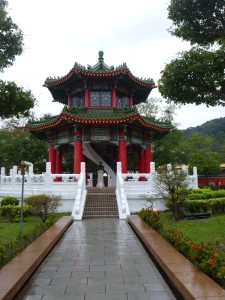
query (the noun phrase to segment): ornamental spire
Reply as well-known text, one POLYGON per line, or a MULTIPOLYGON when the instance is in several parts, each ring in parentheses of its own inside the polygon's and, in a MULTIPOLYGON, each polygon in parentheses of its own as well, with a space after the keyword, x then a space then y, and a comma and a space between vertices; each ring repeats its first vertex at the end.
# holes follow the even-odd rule
POLYGON ((103 51, 99 51, 98 53, 99 57, 99 59, 98 57, 99 62, 104 62, 104 57, 103 59, 104 52, 103 51))

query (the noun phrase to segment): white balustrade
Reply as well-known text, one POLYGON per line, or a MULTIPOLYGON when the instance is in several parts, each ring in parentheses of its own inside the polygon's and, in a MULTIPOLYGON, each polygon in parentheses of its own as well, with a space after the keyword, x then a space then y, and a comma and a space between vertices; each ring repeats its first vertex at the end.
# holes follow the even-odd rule
POLYGON ((126 195, 124 191, 124 177, 122 173, 121 166, 121 162, 118 162, 117 165, 117 178, 116 195, 118 208, 119 214, 119 218, 122 219, 126 219, 127 215, 130 215, 130 212, 127 200, 126 195))
POLYGON ((78 183, 78 188, 77 193, 74 204, 72 212, 72 216, 73 216, 75 220, 81 220, 82 218, 85 204, 87 191, 86 188, 86 179, 85 164, 83 161, 81 164, 81 171, 78 183))

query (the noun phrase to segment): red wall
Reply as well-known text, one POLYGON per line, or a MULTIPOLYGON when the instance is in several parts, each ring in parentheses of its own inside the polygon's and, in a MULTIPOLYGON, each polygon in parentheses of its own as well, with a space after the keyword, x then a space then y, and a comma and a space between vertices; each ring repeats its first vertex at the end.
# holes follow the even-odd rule
POLYGON ((207 186, 207 185, 211 184, 216 186, 221 185, 225 185, 225 177, 198 177, 198 184, 201 185, 207 186))

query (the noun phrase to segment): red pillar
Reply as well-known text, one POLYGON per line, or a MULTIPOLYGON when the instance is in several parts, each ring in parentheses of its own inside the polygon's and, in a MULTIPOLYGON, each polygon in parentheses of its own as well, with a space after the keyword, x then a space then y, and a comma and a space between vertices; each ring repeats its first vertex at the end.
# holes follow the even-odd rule
POLYGON ((145 156, 145 171, 146 173, 150 173, 150 163, 152 160, 151 146, 150 145, 146 145, 145 156))
MULTIPOLYGON (((56 164, 55 173, 57 174, 61 174, 62 172, 62 154, 59 148, 58 150, 57 148, 56 153, 56 164)), ((56 181, 61 181, 61 178, 57 177, 59 178, 56 178, 56 181)))
POLYGON ((133 97, 131 95, 129 99, 129 105, 131 109, 133 106, 133 97))
POLYGON ((74 150, 74 174, 80 174, 80 165, 83 160, 82 143, 82 132, 80 129, 75 132, 74 150))
POLYGON ((89 107, 89 91, 87 87, 85 88, 84 97, 85 103, 85 107, 89 107))
POLYGON ((115 108, 116 106, 116 88, 113 88, 112 91, 112 107, 115 108))
POLYGON ((127 173, 127 142, 126 129, 124 128, 119 130, 119 146, 118 161, 121 162, 122 166, 122 173, 127 173))
POLYGON ((56 156, 56 152, 54 148, 54 145, 52 144, 50 144, 49 149, 49 162, 51 162, 51 173, 54 174, 55 172, 56 156))
POLYGON ((68 108, 71 108, 72 106, 72 100, 71 95, 68 95, 68 108))
MULTIPOLYGON (((143 148, 141 146, 141 149, 139 151, 139 155, 138 159, 139 159, 138 161, 139 173, 145 173, 145 152, 143 148)), ((144 177, 140 177, 139 180, 141 181, 145 181, 145 178, 144 177)))

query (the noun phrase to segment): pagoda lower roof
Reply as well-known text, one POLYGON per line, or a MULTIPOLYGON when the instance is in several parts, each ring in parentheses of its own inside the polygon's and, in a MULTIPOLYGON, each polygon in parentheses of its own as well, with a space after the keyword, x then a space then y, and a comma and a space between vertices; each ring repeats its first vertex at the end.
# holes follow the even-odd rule
POLYGON ((139 114, 135 108, 131 109, 114 109, 110 110, 100 109, 87 109, 79 108, 81 109, 73 108, 69 109, 65 107, 62 112, 58 115, 42 121, 34 121, 28 122, 26 128, 30 131, 36 131, 43 132, 65 125, 69 123, 73 123, 77 125, 81 124, 90 125, 109 125, 130 124, 134 124, 147 129, 152 129, 157 132, 165 132, 172 131, 173 127, 171 123, 159 122, 152 118, 148 118, 143 116, 139 114))

